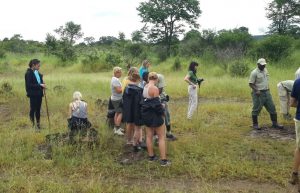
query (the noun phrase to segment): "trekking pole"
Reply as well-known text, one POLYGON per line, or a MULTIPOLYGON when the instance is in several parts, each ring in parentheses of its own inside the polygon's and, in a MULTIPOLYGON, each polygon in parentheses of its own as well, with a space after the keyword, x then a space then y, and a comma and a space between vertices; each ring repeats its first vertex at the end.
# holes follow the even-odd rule
POLYGON ((202 78, 197 80, 198 88, 197 104, 197 118, 198 118, 199 104, 200 93, 200 89, 201 83, 205 80, 202 78))
POLYGON ((45 98, 45 102, 47 115, 49 127, 49 131, 51 126, 50 122, 49 113, 47 101, 47 98, 45 89, 43 89, 45 98))

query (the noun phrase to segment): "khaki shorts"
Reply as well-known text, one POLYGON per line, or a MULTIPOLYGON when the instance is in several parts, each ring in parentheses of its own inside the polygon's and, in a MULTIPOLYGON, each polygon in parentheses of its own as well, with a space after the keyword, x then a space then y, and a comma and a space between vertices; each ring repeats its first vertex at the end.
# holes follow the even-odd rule
POLYGON ((112 104, 114 108, 115 112, 120 113, 122 113, 122 99, 115 101, 111 100, 112 104))
POLYGON ((298 149, 299 148, 300 150, 300 121, 294 118, 295 124, 296 139, 296 144, 298 149))

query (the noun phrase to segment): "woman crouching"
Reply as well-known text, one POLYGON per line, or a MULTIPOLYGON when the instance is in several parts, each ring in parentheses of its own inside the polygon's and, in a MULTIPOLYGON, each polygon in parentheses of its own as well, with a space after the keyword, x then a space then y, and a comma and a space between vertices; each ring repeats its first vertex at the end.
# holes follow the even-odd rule
POLYGON ((146 141, 149 158, 148 157, 149 161, 154 161, 158 159, 154 153, 153 148, 153 137, 155 132, 158 136, 159 140, 159 144, 160 158, 161 159, 160 164, 162 166, 167 166, 171 164, 171 163, 166 157, 165 129, 164 118, 163 119, 164 114, 164 110, 159 98, 159 89, 155 85, 158 81, 157 73, 151 71, 148 76, 149 83, 144 87, 143 96, 145 99, 142 105, 142 120, 146 127, 146 141))
POLYGON ((70 117, 68 120, 68 126, 70 130, 70 134, 69 135, 71 143, 74 139, 74 136, 79 132, 82 134, 86 132, 91 127, 91 123, 88 121, 87 116, 87 104, 86 102, 82 100, 82 96, 80 92, 78 91, 77 91, 73 93, 73 103, 72 101, 69 105, 69 113, 70 117))

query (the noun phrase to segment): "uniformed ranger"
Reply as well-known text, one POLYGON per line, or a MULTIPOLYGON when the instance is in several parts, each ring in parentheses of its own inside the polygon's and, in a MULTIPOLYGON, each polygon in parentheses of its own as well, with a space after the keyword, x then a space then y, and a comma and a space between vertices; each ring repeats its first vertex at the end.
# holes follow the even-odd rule
POLYGON ((252 89, 252 94, 251 92, 253 103, 252 114, 253 128, 258 130, 261 129, 258 125, 258 116, 260 112, 263 107, 264 106, 269 113, 272 121, 272 127, 278 129, 283 129, 283 126, 278 124, 277 119, 277 114, 275 106, 273 102, 272 97, 270 93, 268 81, 269 77, 269 74, 266 68, 266 61, 264 58, 260 58, 257 62, 257 68, 252 71, 250 75, 249 84, 249 85, 252 89))

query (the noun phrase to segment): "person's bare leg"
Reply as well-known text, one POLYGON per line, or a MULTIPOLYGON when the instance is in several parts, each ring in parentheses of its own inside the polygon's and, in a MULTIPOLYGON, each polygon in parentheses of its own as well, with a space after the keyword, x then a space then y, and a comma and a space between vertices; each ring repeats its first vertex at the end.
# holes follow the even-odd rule
POLYGON ((135 147, 139 142, 141 134, 141 126, 136 126, 135 124, 134 129, 133 144, 135 147))
POLYGON ((163 123, 163 125, 155 129, 156 133, 158 136, 159 144, 160 156, 161 160, 165 160, 166 158, 166 145, 165 141, 166 141, 165 139, 166 135, 165 130, 165 126, 163 123))
POLYGON ((132 143, 133 139, 134 124, 132 123, 127 123, 126 126, 126 132, 127 144, 128 144, 132 143))
POLYGON ((150 156, 154 156, 153 145, 153 129, 148 127, 144 127, 146 128, 146 140, 148 155, 150 156))
POLYGON ((115 126, 120 127, 122 119, 122 113, 116 113, 114 118, 115 124, 115 126))

